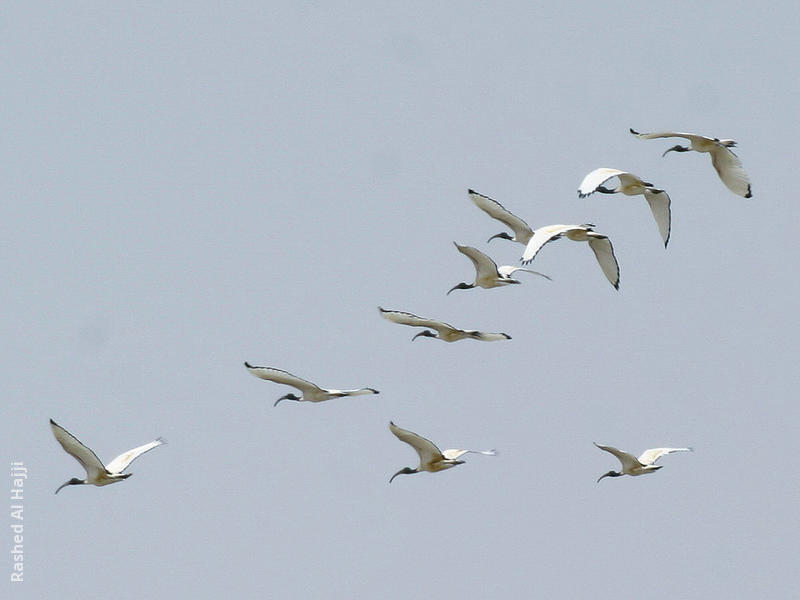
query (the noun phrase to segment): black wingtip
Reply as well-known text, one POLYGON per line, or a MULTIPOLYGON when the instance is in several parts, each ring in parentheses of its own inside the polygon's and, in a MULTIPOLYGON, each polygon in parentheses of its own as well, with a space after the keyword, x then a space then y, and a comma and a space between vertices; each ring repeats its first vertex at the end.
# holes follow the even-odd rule
POLYGON ((747 198, 751 198, 752 196, 751 190, 751 186, 749 185, 748 184, 747 193, 744 197, 747 198))
POLYGON ((49 420, 51 425, 57 425, 57 424, 51 417, 49 420))
POLYGON ((255 368, 254 366, 250 364, 246 361, 245 360, 244 365, 247 368, 255 368))
POLYGON ((474 194, 476 193, 473 189, 469 188, 468 190, 468 194, 474 194))
POLYGON ((636 131, 632 128, 629 128, 630 133, 634 135, 640 135, 640 133, 636 131))

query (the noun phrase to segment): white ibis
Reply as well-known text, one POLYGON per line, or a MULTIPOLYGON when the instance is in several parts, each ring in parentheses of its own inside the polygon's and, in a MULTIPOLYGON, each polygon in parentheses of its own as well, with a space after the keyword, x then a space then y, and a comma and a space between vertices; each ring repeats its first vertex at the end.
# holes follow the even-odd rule
POLYGON ((50 418, 51 429, 56 439, 67 453, 73 456, 86 470, 87 477, 83 480, 74 477, 57 488, 56 494, 64 487, 70 485, 84 485, 91 484, 97 486, 102 486, 114 483, 130 477, 133 473, 123 473, 133 460, 152 449, 167 442, 161 438, 127 451, 110 461, 107 465, 103 464, 93 451, 82 443, 73 435, 50 418))
POLYGON ((614 455, 620 460, 622 467, 622 471, 610 471, 598 478, 597 482, 606 477, 618 477, 624 475, 637 476, 657 471, 664 466, 654 464, 661 456, 675 452, 689 452, 694 450, 688 447, 680 448, 655 448, 646 450, 637 458, 631 454, 619 450, 613 447, 597 444, 595 441, 595 446, 614 455))
POLYGON ((523 271, 538 275, 547 279, 552 278, 539 272, 528 269, 506 265, 498 267, 496 263, 489 256, 473 247, 459 245, 458 243, 454 242, 457 249, 471 260, 476 270, 476 275, 474 283, 463 282, 456 285, 447 292, 448 296, 454 289, 470 289, 478 286, 487 289, 512 284, 521 284, 519 280, 514 279, 510 276, 517 271, 523 271))
POLYGON ((541 227, 535 230, 534 235, 528 243, 526 247, 521 260, 523 264, 528 264, 533 260, 541 248, 547 243, 563 236, 571 240, 580 242, 585 241, 593 251, 600 266, 609 281, 615 289, 619 289, 619 268, 610 239, 606 236, 593 231, 594 225, 589 224, 577 225, 563 225, 559 224, 541 227))
POLYGON ((254 366, 245 361, 245 366, 251 374, 258 378, 294 387, 303 393, 300 397, 292 393, 287 394, 277 399, 273 406, 277 406, 280 401, 285 400, 316 402, 320 402, 340 397, 370 394, 379 394, 378 390, 371 388, 364 388, 347 390, 325 389, 321 388, 315 384, 291 374, 283 370, 271 367, 254 366))
POLYGON ((474 203, 491 217, 500 221, 510 228, 514 233, 513 237, 506 232, 501 232, 490 237, 488 241, 497 238, 505 239, 523 244, 527 244, 533 234, 531 227, 523 220, 506 209, 498 202, 489 197, 469 189, 468 194, 474 203))
POLYGON ((481 341, 489 341, 508 340, 512 337, 504 333, 490 333, 473 330, 462 330, 444 322, 417 316, 407 312, 388 310, 378 307, 381 316, 390 321, 399 324, 417 327, 427 327, 436 331, 436 333, 427 329, 413 336, 412 341, 421 336, 436 338, 448 342, 453 342, 465 339, 473 339, 481 341))
POLYGON ((496 455, 496 450, 479 451, 455 449, 450 449, 442 451, 431 441, 415 433, 401 428, 390 422, 389 429, 397 438, 413 447, 420 459, 420 464, 417 468, 406 467, 394 474, 389 480, 390 484, 398 474, 412 474, 424 471, 431 472, 439 472, 466 462, 458 459, 466 453, 475 453, 487 455, 496 455))
POLYGON ((579 187, 578 192, 579 197, 585 197, 595 192, 607 194, 621 193, 628 196, 643 195, 647 201, 666 247, 669 240, 671 224, 670 198, 664 190, 655 188, 653 184, 645 182, 637 176, 631 173, 611 168, 599 168, 586 175, 579 187), (613 189, 602 186, 605 182, 615 177, 619 179, 619 185, 613 189))
POLYGON ((677 145, 665 151, 662 156, 671 151, 682 152, 694 151, 710 153, 713 166, 724 184, 735 194, 748 198, 752 197, 750 182, 739 158, 729 149, 736 146, 736 141, 729 139, 711 138, 691 133, 672 132, 640 133, 631 128, 630 133, 641 139, 648 139, 678 137, 689 140, 690 146, 677 145))

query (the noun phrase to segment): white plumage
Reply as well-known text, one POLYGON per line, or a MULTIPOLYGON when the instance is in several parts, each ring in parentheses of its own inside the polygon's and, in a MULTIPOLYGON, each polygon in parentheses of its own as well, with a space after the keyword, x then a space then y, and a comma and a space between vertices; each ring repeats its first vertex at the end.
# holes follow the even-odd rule
POLYGON ((646 450, 637 458, 633 455, 613 447, 599 444, 595 442, 595 446, 616 456, 621 462, 622 470, 618 472, 614 471, 610 471, 598 478, 598 482, 605 477, 617 477, 623 475, 627 475, 636 476, 654 472, 663 466, 653 464, 664 455, 676 452, 689 452, 694 450, 688 447, 678 448, 655 448, 646 450))
POLYGON ((471 189, 467 191, 470 199, 482 210, 495 219, 500 221, 510 228, 514 233, 513 237, 506 232, 501 232, 490 237, 487 241, 497 238, 505 239, 523 244, 527 244, 533 234, 532 228, 523 220, 506 209, 498 202, 487 196, 478 193, 471 189))
POLYGON ((550 280, 547 275, 526 268, 504 265, 499 267, 489 256, 473 247, 460 245, 454 242, 457 249, 471 260, 475 268, 476 272, 474 283, 463 282, 456 285, 449 290, 447 294, 456 289, 470 289, 477 286, 486 289, 508 285, 522 283, 518 280, 514 279, 510 276, 517 271, 521 271, 535 274, 550 280))
POLYGON ((453 342, 465 339, 473 339, 481 341, 494 341, 511 339, 510 335, 503 333, 491 333, 474 330, 465 330, 459 329, 445 322, 426 318, 402 311, 388 310, 378 307, 381 317, 398 324, 419 327, 425 327, 435 330, 436 332, 425 330, 413 336, 412 341, 420 336, 436 338, 448 342, 453 342))
POLYGON ((589 224, 577 225, 568 225, 558 224, 543 227, 536 229, 533 236, 527 244, 521 260, 525 264, 530 263, 545 244, 563 236, 574 241, 586 241, 592 250, 604 274, 615 289, 619 289, 619 266, 611 242, 608 237, 593 231, 594 225, 589 224))
POLYGON ((56 489, 56 494, 64 487, 68 485, 82 485, 89 484, 97 486, 102 486, 117 482, 130 477, 132 473, 122 473, 137 457, 166 442, 160 438, 125 452, 104 465, 92 450, 86 446, 73 435, 50 418, 51 429, 56 439, 67 453, 73 456, 86 470, 87 476, 84 480, 73 478, 63 484, 56 489))
POLYGON ((479 451, 456 449, 450 449, 442 451, 431 441, 413 432, 401 428, 390 422, 389 429, 397 438, 413 447, 419 456, 420 462, 419 466, 415 468, 407 467, 400 470, 389 479, 390 483, 398 474, 411 474, 424 471, 436 472, 451 468, 465 462, 457 459, 467 453, 477 453, 487 455, 496 455, 496 450, 479 451))
POLYGON ((709 153, 714 167, 723 183, 735 194, 748 198, 752 197, 750 182, 739 158, 729 149, 736 146, 736 141, 729 139, 708 138, 699 134, 676 132, 640 133, 631 128, 630 133, 641 139, 648 139, 678 137, 686 139, 690 142, 690 147, 677 145, 665 151, 662 156, 671 151, 683 152, 692 151, 709 153))
POLYGON ((586 175, 580 185, 578 191, 579 197, 585 197, 597 191, 608 194, 621 193, 628 196, 643 195, 647 201, 655 220, 665 246, 666 247, 669 240, 671 225, 671 203, 670 198, 664 190, 655 188, 653 184, 645 182, 640 178, 632 173, 610 168, 598 168, 586 175), (604 187, 603 184, 614 177, 618 178, 619 185, 612 189, 604 187))
POLYGON ((303 393, 301 398, 291 393, 285 395, 276 400, 274 406, 284 399, 297 401, 320 402, 340 397, 370 394, 379 394, 378 390, 368 387, 348 390, 324 389, 309 381, 302 379, 283 370, 271 367, 254 366, 244 362, 245 366, 251 374, 258 378, 294 387, 303 393))

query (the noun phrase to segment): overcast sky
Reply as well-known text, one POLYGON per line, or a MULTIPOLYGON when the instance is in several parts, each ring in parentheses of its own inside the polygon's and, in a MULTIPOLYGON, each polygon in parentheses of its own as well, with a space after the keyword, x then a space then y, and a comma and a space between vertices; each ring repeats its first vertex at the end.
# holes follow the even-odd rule
MULTIPOLYGON (((6 2, 0 13, 1 132, 0 311, 3 454, 29 469, 24 489, 24 583, 7 584, 15 598, 103 598, 498 599, 687 600, 797 597, 798 575, 798 327, 796 153, 798 135, 797 9, 794 3, 675 2, 470 5, 450 2, 351 3, 333 10, 328 3, 111 3, 6 2), (475 273, 451 242, 476 246, 503 264, 517 265, 523 246, 487 237, 505 229, 469 202, 468 187, 493 197, 534 226, 591 222, 612 239, 621 270, 621 290, 612 289, 586 245, 563 240, 546 246, 531 266, 554 280, 521 274, 522 286, 444 292, 475 273), (169 443, 136 460, 123 484, 55 488, 84 470, 54 441, 47 419, 53 418, 106 459, 162 435, 169 443), (737 152, 752 181, 753 199, 738 198, 721 183, 705 154, 660 154, 681 140, 637 140, 627 130, 678 130, 738 140, 737 152), (580 200, 575 192, 583 176, 599 166, 630 170, 672 195, 672 238, 666 251, 643 197, 596 195, 580 200), (472 455, 454 470, 387 479, 418 456, 387 430, 390 419, 446 448, 499 449, 496 457, 472 455), (382 393, 321 403, 272 403, 291 389, 249 376, 242 361, 281 368, 330 388, 375 387, 382 393), (441 343, 379 318, 378 305, 512 336, 511 341, 441 343), (656 475, 595 480, 620 464, 592 441, 634 452, 657 446, 693 446, 696 452, 667 456, 656 475)), ((12 541, 8 515, 0 549, 8 583, 12 541)))

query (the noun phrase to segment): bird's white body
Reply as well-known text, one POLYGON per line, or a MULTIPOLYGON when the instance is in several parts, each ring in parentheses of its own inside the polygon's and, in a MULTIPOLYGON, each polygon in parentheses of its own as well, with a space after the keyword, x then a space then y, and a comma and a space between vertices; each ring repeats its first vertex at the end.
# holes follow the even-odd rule
POLYGON ((448 342, 453 342, 465 339, 473 339, 481 341, 495 341, 512 339, 508 334, 483 332, 475 330, 462 330, 442 321, 425 318, 406 312, 389 310, 377 307, 382 317, 394 323, 417 327, 425 327, 435 330, 436 334, 426 330, 415 335, 412 340, 419 336, 432 337, 448 342))
POLYGON ((514 232, 513 237, 506 233, 498 234, 488 239, 490 240, 496 237, 510 240, 525 245, 533 235, 533 230, 526 222, 506 209, 498 202, 489 197, 478 193, 471 189, 467 191, 470 199, 482 210, 493 218, 502 222, 514 232))
POLYGON ((643 195, 647 201, 655 220, 665 246, 666 247, 669 240, 671 225, 671 203, 670 198, 664 190, 654 188, 652 184, 645 182, 640 178, 632 173, 610 168, 598 168, 586 175, 580 185, 578 191, 579 197, 585 197, 597 191, 605 193, 621 193, 628 196, 643 195), (610 189, 603 187, 603 184, 614 177, 618 178, 620 184, 616 188, 610 189))
POLYGON ((399 474, 410 474, 424 471, 431 472, 436 472, 448 469, 463 463, 459 458, 467 453, 477 453, 487 455, 496 455, 496 450, 479 451, 456 449, 450 449, 442 451, 431 441, 415 433, 401 428, 390 422, 389 429, 397 438, 413 447, 420 459, 419 466, 413 469, 408 467, 399 471, 391 478, 390 482, 399 474))
POLYGON ((529 272, 545 278, 550 279, 547 275, 528 269, 508 265, 498 266, 489 256, 473 247, 460 245, 454 242, 457 249, 471 260, 476 270, 475 280, 473 284, 461 283, 448 290, 448 294, 456 289, 468 289, 476 287, 487 289, 522 283, 518 280, 510 277, 517 271, 529 272))
POLYGON ((315 384, 291 374, 283 370, 271 367, 254 366, 244 362, 245 366, 251 374, 258 378, 290 386, 295 388, 302 392, 302 396, 298 398, 291 393, 276 400, 275 405, 285 398, 297 401, 320 402, 336 398, 369 394, 379 394, 378 390, 371 388, 363 388, 347 390, 327 389, 321 388, 315 384))
POLYGON ((50 419, 51 429, 56 439, 67 453, 73 456, 83 467, 86 471, 87 475, 86 479, 82 480, 74 478, 57 488, 56 493, 66 485, 89 484, 97 486, 109 485, 130 477, 132 473, 122 473, 139 456, 166 442, 159 438, 141 446, 131 449, 116 457, 104 465, 92 450, 86 446, 68 431, 50 419))
POLYGON ((655 448, 644 451, 638 458, 633 455, 613 447, 599 444, 593 443, 599 448, 616 456, 620 462, 623 469, 619 472, 610 471, 597 479, 598 483, 603 477, 610 476, 614 477, 624 475, 637 476, 654 472, 663 466, 654 464, 664 455, 676 452, 688 452, 693 451, 690 447, 677 448, 655 448))
POLYGON ((664 152, 675 151, 684 152, 689 150, 704 153, 709 153, 714 167, 723 183, 735 194, 748 198, 752 197, 751 184, 739 158, 729 149, 736 146, 736 141, 729 139, 723 139, 711 138, 693 133, 673 132, 640 133, 630 128, 630 133, 641 139, 651 139, 676 137, 683 138, 689 141, 690 147, 675 146, 664 152))
POLYGON ((566 237, 572 241, 587 242, 594 254, 603 272, 611 284, 618 290, 619 284, 619 266, 613 250, 613 247, 608 237, 592 230, 594 226, 589 224, 577 225, 568 225, 558 224, 543 227, 536 229, 533 236, 527 244, 521 260, 524 265, 530 263, 545 244, 561 237, 566 237))

